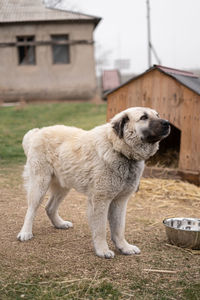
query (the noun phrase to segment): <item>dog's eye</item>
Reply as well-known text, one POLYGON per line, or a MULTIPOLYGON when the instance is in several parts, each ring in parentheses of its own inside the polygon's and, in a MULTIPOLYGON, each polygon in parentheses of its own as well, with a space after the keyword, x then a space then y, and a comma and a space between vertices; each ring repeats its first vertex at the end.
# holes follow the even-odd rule
POLYGON ((147 120, 148 119, 148 115, 146 114, 145 114, 141 116, 140 120, 147 120))

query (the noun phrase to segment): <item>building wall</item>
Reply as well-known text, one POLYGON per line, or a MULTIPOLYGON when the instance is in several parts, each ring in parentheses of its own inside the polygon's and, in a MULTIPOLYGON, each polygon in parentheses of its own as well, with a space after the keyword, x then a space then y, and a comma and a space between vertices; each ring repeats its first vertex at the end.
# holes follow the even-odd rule
MULTIPOLYGON (((9 101, 22 99, 27 100, 41 100, 46 99, 50 100, 69 99, 87 99, 92 97, 96 90, 95 62, 94 57, 94 48, 93 44, 76 44, 70 46, 70 64, 57 65, 52 63, 52 50, 50 45, 46 46, 36 46, 36 65, 18 65, 18 56, 16 47, 0 47, 0 100, 9 101)), ((68 34, 70 40, 93 40, 93 33, 94 25, 89 23, 76 24, 76 23, 67 24, 66 23, 52 23, 28 24, 0 25, 0 42, 16 42, 16 36, 34 35, 37 41, 49 41, 52 34, 68 34)))
POLYGON ((181 131, 181 140, 179 162, 179 168, 185 170, 200 171, 200 141, 199 137, 200 133, 200 97, 195 93, 172 78, 164 74, 157 70, 153 70, 136 79, 115 91, 108 96, 107 121, 117 113, 129 107, 135 106, 150 107, 158 111, 161 117, 167 119, 176 127, 181 131))

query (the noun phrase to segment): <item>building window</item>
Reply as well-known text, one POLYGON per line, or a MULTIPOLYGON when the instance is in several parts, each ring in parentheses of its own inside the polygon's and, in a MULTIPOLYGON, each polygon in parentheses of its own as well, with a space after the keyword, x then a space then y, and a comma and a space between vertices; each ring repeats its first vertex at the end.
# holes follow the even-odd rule
POLYGON ((68 45, 69 36, 67 35, 52 35, 51 37, 52 41, 52 45, 53 63, 56 64, 68 64, 70 63, 69 44, 68 45))
POLYGON ((35 53, 35 45, 33 44, 35 40, 35 37, 33 36, 18 36, 17 39, 18 60, 19 65, 34 65, 36 64, 35 53))

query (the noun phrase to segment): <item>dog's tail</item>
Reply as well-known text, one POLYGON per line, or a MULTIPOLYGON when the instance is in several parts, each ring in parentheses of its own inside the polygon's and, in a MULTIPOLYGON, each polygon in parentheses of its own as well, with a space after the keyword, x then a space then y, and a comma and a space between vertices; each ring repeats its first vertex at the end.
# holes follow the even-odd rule
POLYGON ((38 128, 33 128, 35 129, 30 130, 24 135, 23 139, 22 144, 24 151, 25 155, 27 156, 31 143, 32 138, 35 134, 37 132, 41 129, 38 128))

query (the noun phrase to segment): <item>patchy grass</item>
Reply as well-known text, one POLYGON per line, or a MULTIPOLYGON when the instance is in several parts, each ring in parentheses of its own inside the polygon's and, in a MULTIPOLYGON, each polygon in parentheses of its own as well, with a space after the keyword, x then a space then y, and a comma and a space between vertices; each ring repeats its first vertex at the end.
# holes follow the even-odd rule
POLYGON ((40 127, 58 124, 80 127, 87 130, 106 122, 106 104, 97 105, 90 103, 55 103, 51 104, 40 104, 9 107, 0 107, 0 164, 3 164, 24 162, 25 158, 21 144, 23 136, 28 130, 36 127, 40 127))
POLYGON ((87 279, 59 280, 59 278, 55 278, 52 280, 47 277, 41 278, 37 277, 33 277, 21 282, 16 281, 4 285, 0 284, 0 296, 2 300, 17 299, 15 300, 24 299, 30 300, 35 299, 49 300, 62 299, 108 299, 112 300, 121 298, 121 294, 116 286, 115 288, 112 283, 104 280, 94 280, 92 281, 87 279))

